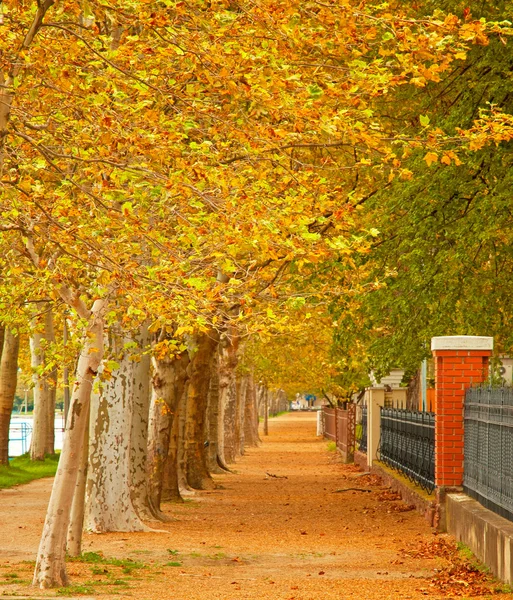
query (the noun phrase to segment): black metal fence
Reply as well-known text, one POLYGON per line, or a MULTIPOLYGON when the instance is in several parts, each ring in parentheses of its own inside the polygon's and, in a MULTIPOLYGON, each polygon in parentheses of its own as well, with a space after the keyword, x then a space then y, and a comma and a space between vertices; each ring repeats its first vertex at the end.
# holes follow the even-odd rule
POLYGON ((431 413, 387 408, 381 408, 381 431, 380 442, 378 451, 381 461, 399 471, 426 490, 432 492, 435 486, 435 414, 431 413))
POLYGON ((464 450, 464 491, 491 510, 508 519, 513 521, 513 388, 504 388, 477 387, 468 389, 466 393, 464 417, 465 421, 464 450))
POLYGON ((359 451, 365 453, 367 452, 367 407, 365 404, 362 408, 361 425, 361 430, 358 426, 357 442, 359 451))

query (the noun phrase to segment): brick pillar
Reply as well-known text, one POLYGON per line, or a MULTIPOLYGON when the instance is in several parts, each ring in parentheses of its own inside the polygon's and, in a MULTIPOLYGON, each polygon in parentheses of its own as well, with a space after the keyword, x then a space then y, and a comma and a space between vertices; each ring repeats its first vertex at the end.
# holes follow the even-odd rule
POLYGON ((468 387, 481 383, 487 378, 489 361, 493 347, 493 338, 472 336, 433 337, 431 347, 435 360, 435 483, 438 488, 461 486, 463 482, 464 436, 464 403, 465 391, 468 387))

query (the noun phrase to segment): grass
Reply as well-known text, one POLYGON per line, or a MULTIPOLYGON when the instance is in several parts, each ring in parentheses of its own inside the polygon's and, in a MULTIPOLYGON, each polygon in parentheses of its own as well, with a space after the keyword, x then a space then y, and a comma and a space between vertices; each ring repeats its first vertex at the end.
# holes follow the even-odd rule
POLYGON ((128 558, 123 559, 106 557, 100 552, 83 552, 79 557, 68 557, 68 562, 77 562, 91 565, 91 573, 102 578, 94 581, 86 581, 80 584, 60 588, 57 593, 62 596, 69 596, 94 593, 95 589, 102 588, 101 593, 110 594, 117 594, 116 588, 130 587, 130 581, 135 580, 132 574, 134 570, 150 568, 147 564, 128 558), (107 566, 115 568, 108 569, 107 566), (126 578, 121 575, 130 576, 126 578))
POLYGON ((12 572, 8 573, 6 573, 2 575, 0 575, 0 585, 18 584, 22 584, 26 581, 16 573, 12 572))
POLYGON ((0 489, 6 489, 17 485, 24 484, 37 479, 54 476, 56 472, 59 458, 59 455, 47 455, 44 461, 31 461, 28 454, 13 458, 9 463, 9 466, 0 466, 0 489))
MULTIPOLYGON (((130 558, 124 559, 108 558, 104 557, 102 553, 94 552, 85 552, 77 557, 68 557, 68 561, 73 562, 81 562, 96 565, 100 564, 121 567, 123 573, 130 574, 133 570, 138 569, 147 568, 147 565, 141 562, 137 562, 130 558)), ((100 568, 98 572, 102 572, 100 568)))
POLYGON ((333 452, 337 450, 337 447, 335 442, 331 441, 329 443, 328 441, 327 447, 328 451, 333 452))
POLYGON ((469 564, 478 571, 489 574, 490 572, 489 568, 480 561, 477 558, 469 547, 462 542, 458 542, 457 545, 458 552, 461 558, 465 560, 469 564))
MULTIPOLYGON (((287 410, 285 411, 281 411, 277 413, 273 414, 269 414, 268 417, 269 419, 278 417, 285 414, 288 414, 292 411, 287 410)), ((264 422, 264 417, 259 416, 258 420, 260 424, 264 422)))
POLYGON ((95 592, 95 588, 89 585, 70 585, 70 586, 58 588, 57 591, 57 595, 64 596, 72 596, 86 594, 92 594, 95 592))
MULTIPOLYGON (((478 559, 467 545, 461 542, 457 542, 457 547, 460 557, 468 563, 474 568, 479 571, 486 574, 491 575, 490 569, 478 559)), ((506 594, 510 595, 513 594, 513 587, 506 583, 498 581, 494 584, 493 591, 497 594, 506 594)))
POLYGON ((270 413, 269 418, 275 418, 285 414, 287 414, 291 411, 281 411, 275 414, 271 414, 270 413))

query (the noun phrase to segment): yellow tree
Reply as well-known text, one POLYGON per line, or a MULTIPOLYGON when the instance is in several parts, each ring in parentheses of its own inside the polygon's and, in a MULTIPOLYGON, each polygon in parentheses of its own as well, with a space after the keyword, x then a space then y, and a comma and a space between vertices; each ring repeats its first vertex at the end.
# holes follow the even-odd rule
MULTIPOLYGON (((44 587, 65 582, 65 536, 77 463, 82 437, 92 381, 101 361, 103 327, 124 314, 123 325, 149 318, 154 328, 180 324, 184 333, 200 333, 235 319, 253 332, 278 319, 272 305, 283 282, 324 261, 347 259, 363 242, 352 233, 353 208, 374 190, 376 180, 411 176, 402 167, 398 149, 427 142, 434 153, 445 140, 443 134, 408 136, 377 120, 371 102, 401 84, 424 85, 443 76, 471 42, 484 43, 489 28, 486 23, 463 23, 453 16, 413 20, 406 14, 392 13, 386 4, 375 7, 352 2, 313 2, 215 3, 166 1, 156 6, 137 0, 93 5, 68 1, 20 3, 10 0, 2 3, 0 86, 0 177, 3 238, 17 255, 13 267, 36 282, 38 292, 69 305, 81 319, 85 335, 72 414, 78 417, 69 431, 38 558, 35 581, 44 587)), ((15 286, 13 271, 7 280, 15 286)))

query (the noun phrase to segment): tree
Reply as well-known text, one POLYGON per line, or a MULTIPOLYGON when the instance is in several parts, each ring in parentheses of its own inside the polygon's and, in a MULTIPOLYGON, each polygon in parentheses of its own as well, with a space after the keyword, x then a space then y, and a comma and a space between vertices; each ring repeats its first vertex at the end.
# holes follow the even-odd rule
POLYGON ((153 513, 165 520, 161 507, 165 478, 167 483, 167 494, 173 494, 175 500, 179 498, 177 471, 177 457, 176 453, 180 400, 184 394, 188 378, 187 369, 189 362, 189 358, 186 352, 174 353, 178 349, 165 343, 165 338, 159 341, 160 347, 157 351, 158 355, 153 357, 153 366, 151 408, 149 424, 150 431, 148 441, 147 477, 149 484, 149 496, 153 513), (173 452, 171 448, 173 434, 175 438, 173 442, 173 452))
POLYGON ((19 336, 7 326, 0 329, 0 338, 2 351, 0 357, 0 465, 8 465, 8 448, 10 420, 16 388, 19 346, 19 336))
MULTIPOLYGON (((34 577, 43 587, 65 582, 65 537, 94 373, 102 360, 102 330, 120 322, 120 340, 134 321, 149 321, 151 332, 173 328, 177 341, 186 335, 196 338, 197 350, 190 360, 185 421, 186 473, 190 483, 199 488, 212 485, 205 459, 205 417, 212 359, 217 349, 219 330, 236 323, 240 338, 255 334, 265 339, 284 332, 298 306, 322 304, 321 296, 355 295, 359 284, 356 256, 368 250, 373 228, 361 223, 357 208, 375 195, 383 182, 410 176, 399 158, 400 152, 425 146, 433 155, 456 136, 409 134, 375 112, 376 100, 407 84, 421 86, 444 77, 473 41, 485 42, 490 28, 483 22, 466 23, 452 16, 412 19, 408 12, 392 14, 386 3, 376 7, 339 3, 207 5, 202 1, 166 6, 139 1, 79 6, 71 2, 54 6, 51 0, 37 4, 11 3, 8 15, 9 34, 0 38, 0 51, 9 59, 2 65, 0 111, 2 244, 11 249, 13 260, 3 271, 3 284, 15 290, 11 311, 26 299, 18 279, 37 281, 37 295, 65 301, 80 312, 79 329, 85 332, 70 422, 34 577), (344 273, 342 280, 329 277, 335 268, 344 273)), ((508 134, 503 114, 496 113, 462 136, 470 145, 508 134)), ((112 389, 131 371, 118 339, 119 365, 103 388, 115 411, 112 389)), ((106 427, 101 428, 106 449, 113 445, 106 427)), ((128 430, 119 425, 126 457, 128 430)), ((255 400, 253 382, 247 398, 255 400)))
POLYGON ((77 294, 70 294, 67 290, 63 290, 63 295, 69 303, 87 323, 84 337, 83 348, 79 358, 64 440, 58 467, 52 490, 42 536, 38 552, 33 584, 43 588, 67 584, 68 580, 65 563, 67 536, 73 499, 86 428, 89 422, 89 408, 93 386, 103 354, 104 314, 108 306, 106 300, 96 300, 90 311, 77 294))
MULTIPOLYGON (((505 38, 491 37, 486 45, 477 45, 469 50, 464 62, 455 66, 447 79, 432 85, 420 94, 403 91, 398 94, 398 105, 409 108, 391 115, 387 104, 383 103, 380 109, 384 118, 400 119, 408 131, 422 121, 427 131, 444 130, 450 132, 466 131, 470 140, 465 151, 426 154, 422 150, 413 151, 404 164, 416 176, 411 181, 393 182, 384 193, 378 193, 365 204, 365 217, 380 231, 370 254, 364 259, 368 266, 370 293, 361 294, 356 312, 350 310, 342 297, 335 312, 340 324, 340 338, 358 339, 367 349, 374 367, 383 373, 399 364, 414 371, 422 359, 429 355, 431 337, 437 335, 460 334, 493 335, 499 352, 509 352, 513 346, 508 296, 510 289, 510 238, 511 220, 509 196, 511 181, 511 158, 505 130, 497 124, 496 143, 491 148, 480 135, 490 127, 496 113, 511 115, 513 107, 511 102, 510 60, 504 49, 505 38)), ((475 2, 468 5, 467 24, 475 22, 469 14, 488 17, 500 15, 499 6, 475 2)))
POLYGON ((35 319, 33 323, 34 331, 30 339, 31 357, 31 364, 33 371, 34 393, 34 417, 30 451, 31 460, 43 460, 46 454, 55 454, 54 445, 55 435, 54 431, 56 390, 57 386, 57 370, 54 361, 48 360, 49 365, 46 364, 46 353, 55 339, 53 323, 53 315, 51 305, 43 305, 42 326, 35 319), (43 332, 37 331, 42 327, 43 332))
POLYGON ((218 341, 216 332, 211 331, 195 336, 189 371, 189 381, 188 385, 185 432, 186 473, 187 481, 191 487, 200 490, 213 488, 214 484, 207 467, 204 430, 212 357, 217 348, 218 341))
MULTIPOLYGON (((114 531, 149 531, 148 527, 144 524, 134 508, 130 486, 132 424, 134 419, 147 418, 147 416, 135 414, 134 402, 137 387, 141 382, 136 380, 137 369, 130 350, 134 341, 133 337, 128 335, 119 328, 110 327, 108 355, 111 361, 116 363, 111 365, 107 362, 104 369, 109 366, 113 369, 107 376, 95 398, 91 418, 94 435, 90 441, 90 445, 86 508, 86 529, 99 533, 114 531)), ((147 380, 149 375, 145 374, 147 380)))

